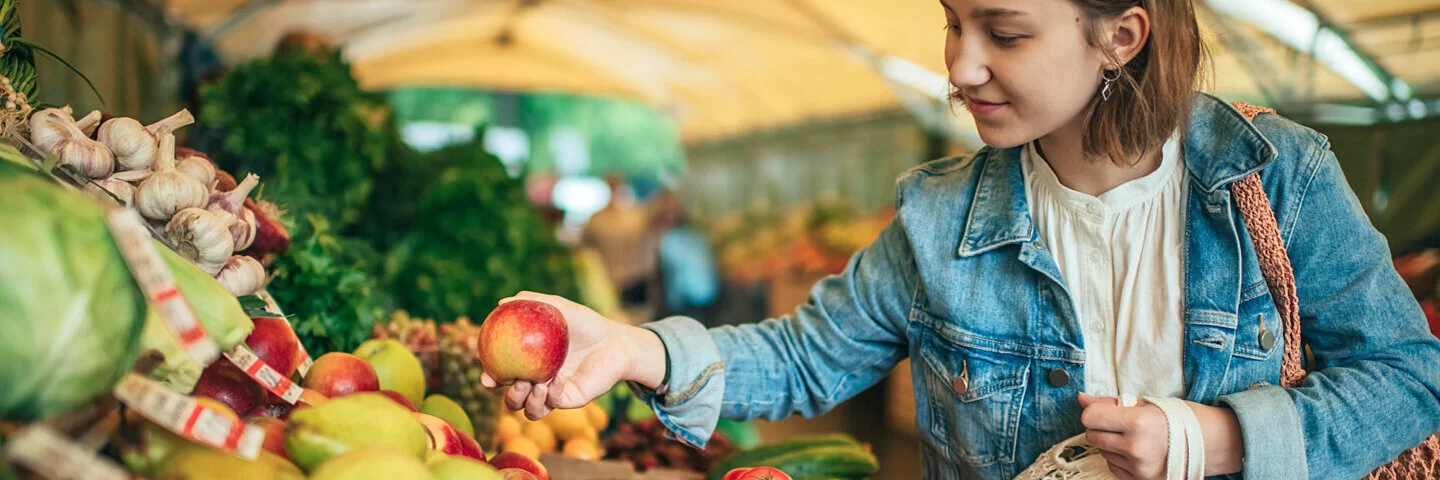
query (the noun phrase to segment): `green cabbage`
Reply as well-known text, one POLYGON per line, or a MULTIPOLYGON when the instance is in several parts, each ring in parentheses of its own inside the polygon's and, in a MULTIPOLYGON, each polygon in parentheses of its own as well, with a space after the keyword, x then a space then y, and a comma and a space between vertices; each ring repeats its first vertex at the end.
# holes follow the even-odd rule
POLYGON ((78 406, 108 392, 132 365, 138 350, 147 305, 106 225, 102 206, 77 191, 68 191, 48 177, 10 162, 0 162, 0 267, 0 362, 0 419, 26 421, 37 420, 78 406))

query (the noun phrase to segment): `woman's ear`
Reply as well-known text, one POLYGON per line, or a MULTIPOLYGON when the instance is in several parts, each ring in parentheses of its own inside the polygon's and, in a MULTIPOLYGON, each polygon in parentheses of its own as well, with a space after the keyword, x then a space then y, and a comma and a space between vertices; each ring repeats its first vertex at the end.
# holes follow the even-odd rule
MULTIPOLYGON (((1147 10, 1138 6, 1134 6, 1122 13, 1117 17, 1107 23, 1107 32, 1109 40, 1109 46, 1114 59, 1119 61, 1122 65, 1127 64, 1140 54, 1147 42, 1150 35, 1151 24, 1147 10)), ((1117 68, 1121 65, 1112 65, 1106 68, 1117 68)))

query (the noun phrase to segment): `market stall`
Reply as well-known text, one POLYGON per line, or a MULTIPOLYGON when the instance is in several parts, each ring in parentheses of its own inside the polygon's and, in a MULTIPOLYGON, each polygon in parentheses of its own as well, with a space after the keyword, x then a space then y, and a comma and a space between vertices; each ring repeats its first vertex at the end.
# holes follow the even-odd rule
POLYGON ((511 320, 494 301, 526 287, 583 297, 615 295, 604 286, 588 285, 576 262, 498 159, 473 144, 420 153, 401 143, 384 102, 358 88, 349 66, 330 47, 295 36, 276 55, 243 64, 204 90, 199 117, 184 109, 162 118, 137 119, 64 107, 31 106, 34 66, 14 48, 0 58, 6 140, 0 145, 1 256, 7 265, 0 306, 9 333, 0 348, 0 435, 4 456, 0 478, 438 478, 716 479, 733 470, 762 466, 830 478, 864 478, 877 469, 868 447, 840 434, 763 446, 748 424, 725 422, 703 451, 669 438, 649 407, 622 385, 582 408, 556 411, 538 422, 502 409, 497 392, 479 386, 480 374, 541 362, 525 352, 493 353, 514 337, 486 335, 511 320))

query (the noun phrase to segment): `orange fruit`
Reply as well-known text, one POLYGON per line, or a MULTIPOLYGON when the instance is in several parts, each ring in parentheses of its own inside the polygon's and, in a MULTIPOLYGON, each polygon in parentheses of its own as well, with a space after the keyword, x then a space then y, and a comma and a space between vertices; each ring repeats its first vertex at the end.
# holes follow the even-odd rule
POLYGON ((511 452, 525 456, 529 458, 538 460, 541 450, 537 444, 527 437, 519 436, 510 439, 502 443, 500 451, 505 452, 511 452))

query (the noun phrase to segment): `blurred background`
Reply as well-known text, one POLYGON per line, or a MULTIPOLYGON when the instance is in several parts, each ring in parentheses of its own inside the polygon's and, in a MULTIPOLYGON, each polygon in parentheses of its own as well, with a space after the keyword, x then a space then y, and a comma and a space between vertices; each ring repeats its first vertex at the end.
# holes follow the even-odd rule
MULTIPOLYGON (((38 59, 39 102, 154 120, 188 107, 199 121, 180 133, 184 145, 207 153, 224 170, 259 173, 267 182, 259 195, 289 209, 299 245, 309 237, 335 240, 307 254, 332 258, 375 289, 291 309, 401 311, 442 322, 483 316, 494 300, 523 288, 565 294, 625 322, 639 323, 680 313, 713 325, 744 323, 784 314, 805 301, 814 281, 841 270, 852 253, 870 242, 890 217, 896 175, 930 159, 970 152, 981 146, 968 116, 947 106, 941 7, 931 0, 28 0, 17 4, 27 39, 66 60, 83 78, 49 56, 38 59)), ((1417 298, 1435 296, 1440 221, 1440 0, 1195 0, 1213 60, 1211 93, 1270 107, 1327 135, 1364 209, 1387 238, 1417 298)), ((882 462, 879 478, 919 478, 918 455, 908 373, 888 379, 825 417, 753 424, 767 443, 815 432, 845 432, 871 444, 882 462)), ((333 338, 340 326, 366 332, 387 316, 326 319, 295 326, 312 351, 354 346, 333 338)))

